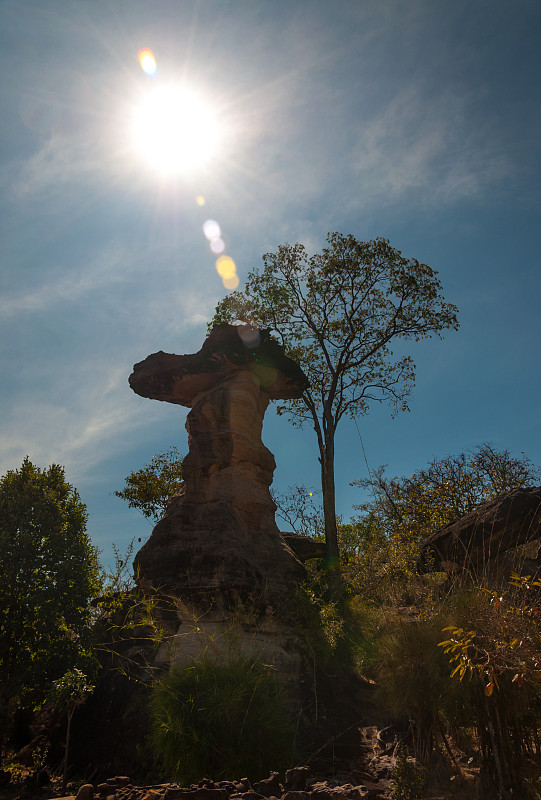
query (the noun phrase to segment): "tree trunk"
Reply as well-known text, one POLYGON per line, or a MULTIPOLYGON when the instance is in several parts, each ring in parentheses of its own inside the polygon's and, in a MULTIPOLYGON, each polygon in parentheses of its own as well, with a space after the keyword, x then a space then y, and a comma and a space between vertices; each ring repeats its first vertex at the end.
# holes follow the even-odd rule
POLYGON ((66 736, 64 757, 63 768, 62 789, 61 789, 63 796, 66 792, 67 776, 68 767, 69 749, 70 733, 72 717, 75 710, 75 708, 68 708, 67 723, 66 736))
POLYGON ((333 594, 339 594, 340 580, 340 571, 338 538, 336 518, 335 498, 334 461, 334 429, 328 427, 325 434, 324 448, 321 453, 321 472, 325 529, 325 564, 329 578, 329 585, 333 594))

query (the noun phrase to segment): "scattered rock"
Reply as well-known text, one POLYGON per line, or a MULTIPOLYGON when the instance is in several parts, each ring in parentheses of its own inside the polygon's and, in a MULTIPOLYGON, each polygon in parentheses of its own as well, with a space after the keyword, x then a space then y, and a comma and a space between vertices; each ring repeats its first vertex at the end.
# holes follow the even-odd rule
POLYGON ((307 782, 310 771, 309 767, 305 766, 300 766, 287 770, 285 774, 284 788, 289 792, 298 791, 305 791, 307 786, 307 782))
POLYGON ((79 789, 76 796, 76 800, 93 800, 94 796, 94 788, 92 784, 83 784, 79 789))
MULTIPOLYGON (((134 786, 123 783, 124 778, 111 778, 97 787, 95 792, 103 798, 107 789, 107 800, 367 800, 382 800, 389 797, 389 782, 385 780, 381 781, 373 774, 354 769, 349 776, 354 783, 345 781, 339 782, 338 778, 322 781, 311 781, 310 767, 300 766, 287 771, 284 783, 286 788, 282 787, 279 772, 272 772, 269 777, 255 784, 253 789, 247 777, 237 781, 224 781, 216 782, 206 779, 189 787, 181 787, 176 784, 162 784, 150 786, 134 786), (288 787, 303 785, 304 789, 288 787)), ((92 797, 82 797, 78 795, 74 800, 92 800, 92 797)), ((88 784, 79 790, 87 789, 88 784)))
POLYGON ((248 778, 244 777, 234 784, 235 788, 238 793, 249 792, 247 791, 252 791, 252 787, 250 782, 248 778))
POLYGON ((110 787, 111 786, 118 787, 127 786, 130 782, 130 778, 127 776, 118 776, 107 779, 106 785, 110 787))
POLYGON ((260 794, 268 798, 272 796, 279 797, 283 792, 280 782, 280 777, 278 772, 272 772, 269 777, 254 784, 254 790, 260 794))
POLYGON ((307 800, 309 796, 308 791, 298 790, 291 790, 285 792, 282 797, 282 800, 307 800))
POLYGON ((230 795, 229 800, 233 800, 235 798, 238 800, 266 800, 265 796, 255 791, 251 790, 248 792, 230 795))

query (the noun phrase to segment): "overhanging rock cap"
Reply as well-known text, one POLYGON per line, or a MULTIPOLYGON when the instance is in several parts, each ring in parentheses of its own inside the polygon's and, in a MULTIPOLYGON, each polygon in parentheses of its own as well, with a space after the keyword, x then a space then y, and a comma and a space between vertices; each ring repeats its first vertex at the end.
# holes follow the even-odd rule
POLYGON ((224 325, 216 326, 208 336, 199 352, 185 355, 168 354, 160 351, 149 356, 143 361, 135 365, 128 382, 135 393, 141 396, 191 407, 194 398, 201 393, 210 390, 223 381, 226 376, 240 370, 249 370, 265 392, 273 399, 293 399, 301 396, 308 385, 308 380, 297 363, 284 354, 283 347, 271 338, 268 332, 248 325, 224 325))

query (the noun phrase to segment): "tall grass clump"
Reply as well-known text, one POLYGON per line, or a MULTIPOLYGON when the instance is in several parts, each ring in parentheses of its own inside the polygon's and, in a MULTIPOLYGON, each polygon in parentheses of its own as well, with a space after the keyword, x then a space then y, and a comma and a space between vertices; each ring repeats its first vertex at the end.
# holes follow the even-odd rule
POLYGON ((375 668, 379 696, 384 705, 397 717, 409 720, 413 741, 414 751, 417 763, 428 766, 432 761, 439 732, 438 715, 441 709, 444 696, 449 690, 449 664, 437 646, 443 625, 437 620, 400 620, 379 639, 375 668))
POLYGON ((272 668, 252 654, 216 654, 207 651, 188 665, 176 665, 154 688, 151 703, 151 740, 156 755, 168 776, 188 786, 204 778, 222 779, 246 776, 252 780, 267 776, 270 770, 285 770, 295 761, 295 721, 286 710, 284 693, 272 668))

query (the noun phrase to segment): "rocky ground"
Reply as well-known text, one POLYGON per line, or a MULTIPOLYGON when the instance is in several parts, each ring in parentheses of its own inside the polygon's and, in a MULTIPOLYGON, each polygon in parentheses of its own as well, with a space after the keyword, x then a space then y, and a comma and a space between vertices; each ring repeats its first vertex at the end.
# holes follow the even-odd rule
MULTIPOLYGON (((65 800, 361 800, 391 800, 394 796, 392 785, 392 772, 395 762, 393 745, 386 746, 377 727, 369 726, 357 730, 358 755, 347 766, 339 761, 334 762, 339 767, 332 776, 320 774, 319 770, 326 768, 324 762, 320 763, 318 773, 310 766, 295 767, 283 775, 273 772, 268 778, 252 784, 245 778, 228 781, 216 781, 205 779, 187 788, 173 782, 145 784, 131 781, 129 776, 113 776, 99 783, 68 784, 65 800)), ((425 776, 427 787, 423 795, 428 800, 474 800, 476 771, 465 765, 457 765, 458 769, 444 769, 437 775, 425 776)), ((37 786, 35 778, 29 771, 12 774, 12 780, 0 789, 1 800, 58 800, 62 796, 60 779, 53 777, 44 786, 37 786)))

